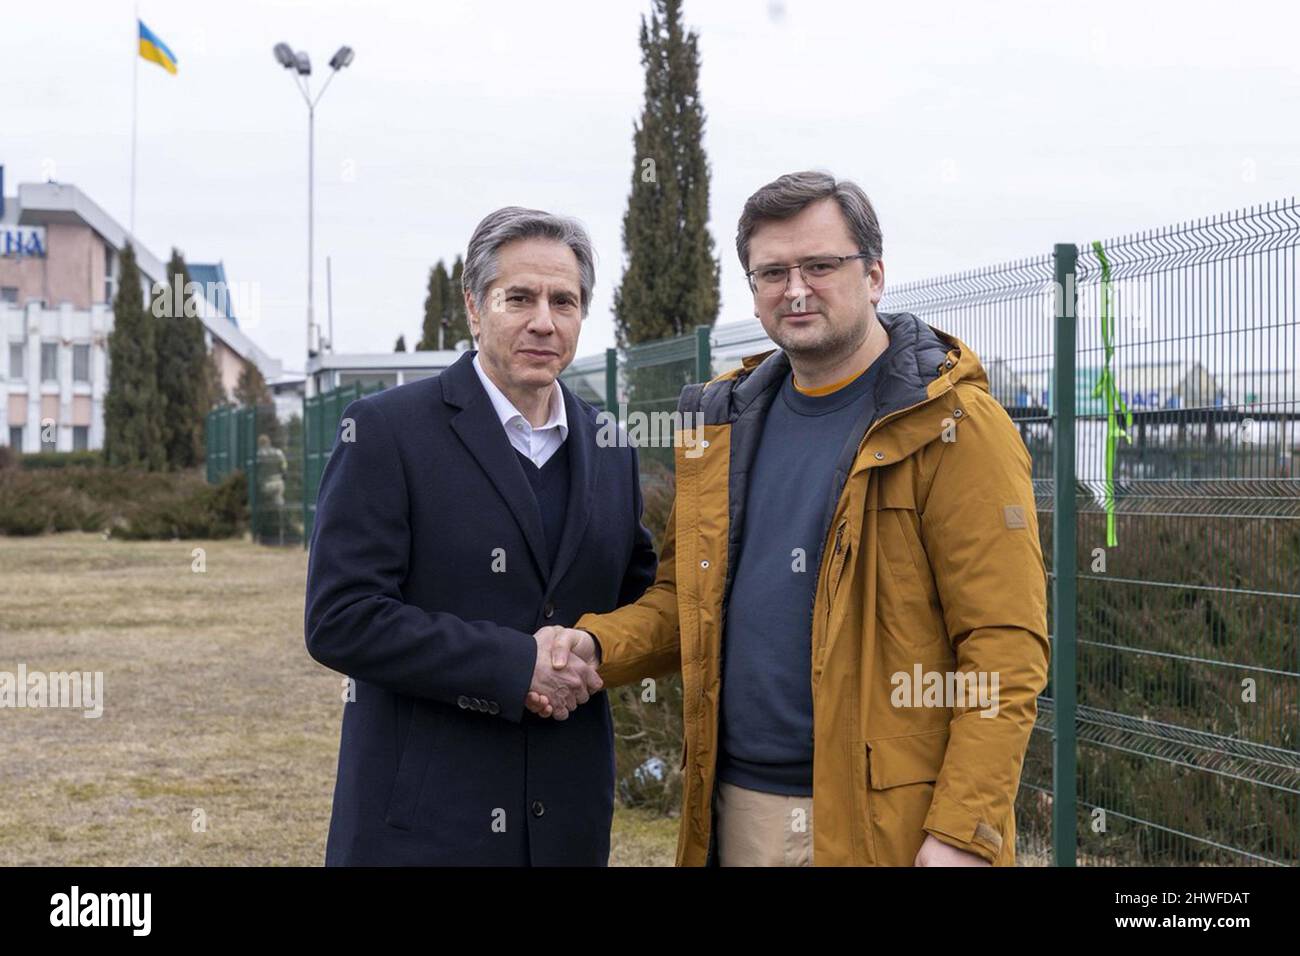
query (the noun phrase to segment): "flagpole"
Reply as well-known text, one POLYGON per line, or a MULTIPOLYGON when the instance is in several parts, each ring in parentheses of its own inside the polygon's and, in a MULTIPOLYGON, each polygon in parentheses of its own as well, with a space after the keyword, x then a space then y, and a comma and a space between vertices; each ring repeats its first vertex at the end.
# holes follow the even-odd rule
POLYGON ((135 228, 137 132, 138 122, 138 79, 139 47, 139 6, 138 1, 135 5, 135 14, 136 24, 133 28, 133 46, 132 50, 133 70, 132 125, 130 191, 129 230, 130 237, 134 240, 135 228))

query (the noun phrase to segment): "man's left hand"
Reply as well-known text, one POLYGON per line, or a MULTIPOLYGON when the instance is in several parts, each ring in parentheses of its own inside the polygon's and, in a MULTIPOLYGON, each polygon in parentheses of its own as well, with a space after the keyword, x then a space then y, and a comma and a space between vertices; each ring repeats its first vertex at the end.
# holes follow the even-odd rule
POLYGON ((958 849, 937 839, 928 833, 913 863, 918 867, 988 866, 993 865, 979 855, 958 849))

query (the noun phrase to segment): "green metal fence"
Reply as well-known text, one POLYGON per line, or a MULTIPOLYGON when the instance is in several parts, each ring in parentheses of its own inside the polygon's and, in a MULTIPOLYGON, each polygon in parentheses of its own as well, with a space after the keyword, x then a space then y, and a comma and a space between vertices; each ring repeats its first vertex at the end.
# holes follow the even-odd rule
POLYGON ((304 542, 310 540, 313 527, 318 493, 325 466, 333 449, 342 415, 349 403, 369 394, 382 390, 383 385, 355 383, 303 400, 302 482, 301 523, 304 542))
POLYGON ((295 413, 282 420, 273 404, 251 407, 226 406, 208 413, 205 430, 207 481, 217 484, 237 469, 247 475, 250 530, 257 541, 267 544, 297 544, 303 541, 302 509, 303 495, 303 433, 301 416, 295 413))
POLYGON ((210 412, 206 417, 205 432, 205 460, 207 480, 213 484, 220 483, 232 472, 246 467, 253 445, 252 409, 242 409, 232 406, 224 406, 210 412))
POLYGON ((1294 200, 1131 236, 1057 249, 1048 255, 891 289, 881 309, 909 310, 965 341, 983 360, 993 394, 1005 405, 1031 452, 1044 553, 1049 568, 1053 671, 1028 752, 1017 809, 1021 855, 1066 864, 1295 864, 1300 856, 1300 482, 1296 387, 1300 356, 1295 309, 1300 216, 1294 200))
POLYGON ((622 379, 613 383, 612 391, 619 396, 618 418, 637 428, 639 417, 647 433, 657 435, 656 442, 638 449, 642 474, 661 480, 673 469, 672 435, 677 402, 683 387, 694 382, 706 381, 712 377, 711 344, 711 327, 701 325, 694 332, 672 338, 629 346, 624 352, 620 369, 622 379))

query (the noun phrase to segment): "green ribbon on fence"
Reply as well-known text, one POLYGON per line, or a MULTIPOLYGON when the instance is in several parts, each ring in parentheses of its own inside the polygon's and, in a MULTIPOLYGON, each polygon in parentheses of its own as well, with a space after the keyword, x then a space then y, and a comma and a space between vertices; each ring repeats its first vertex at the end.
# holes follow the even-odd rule
POLYGON ((1102 372, 1092 393, 1092 398, 1103 397, 1107 413, 1104 501, 1107 518, 1106 525, 1107 547, 1116 547, 1114 480, 1116 450, 1121 437, 1132 442, 1128 429, 1132 428, 1132 414, 1117 387, 1111 366, 1114 347, 1113 343, 1114 321, 1111 313, 1110 266, 1101 241, 1093 241, 1092 246, 1100 261, 1102 270, 1100 291, 1101 295, 1100 321, 1104 352, 1104 362, 1102 372), (1124 414, 1125 427, 1120 427, 1116 413, 1124 414))

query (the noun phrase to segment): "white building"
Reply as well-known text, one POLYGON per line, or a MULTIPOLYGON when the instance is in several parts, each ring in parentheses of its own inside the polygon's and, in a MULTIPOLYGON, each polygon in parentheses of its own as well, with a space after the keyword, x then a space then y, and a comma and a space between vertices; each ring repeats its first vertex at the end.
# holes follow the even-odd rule
MULTIPOLYGON (((0 444, 26 452, 93 450, 103 447, 103 401, 107 386, 107 342, 113 327, 112 301, 116 293, 120 254, 128 232, 75 186, 57 183, 19 184, 17 196, 4 197, 0 175, 0 444)), ((231 395, 245 364, 255 365, 269 383, 282 377, 281 363, 258 348, 242 330, 226 302, 213 302, 198 300, 208 346, 216 361, 226 393, 231 395)), ((138 243, 133 243, 146 294, 154 282, 166 281, 166 264, 138 243)))

